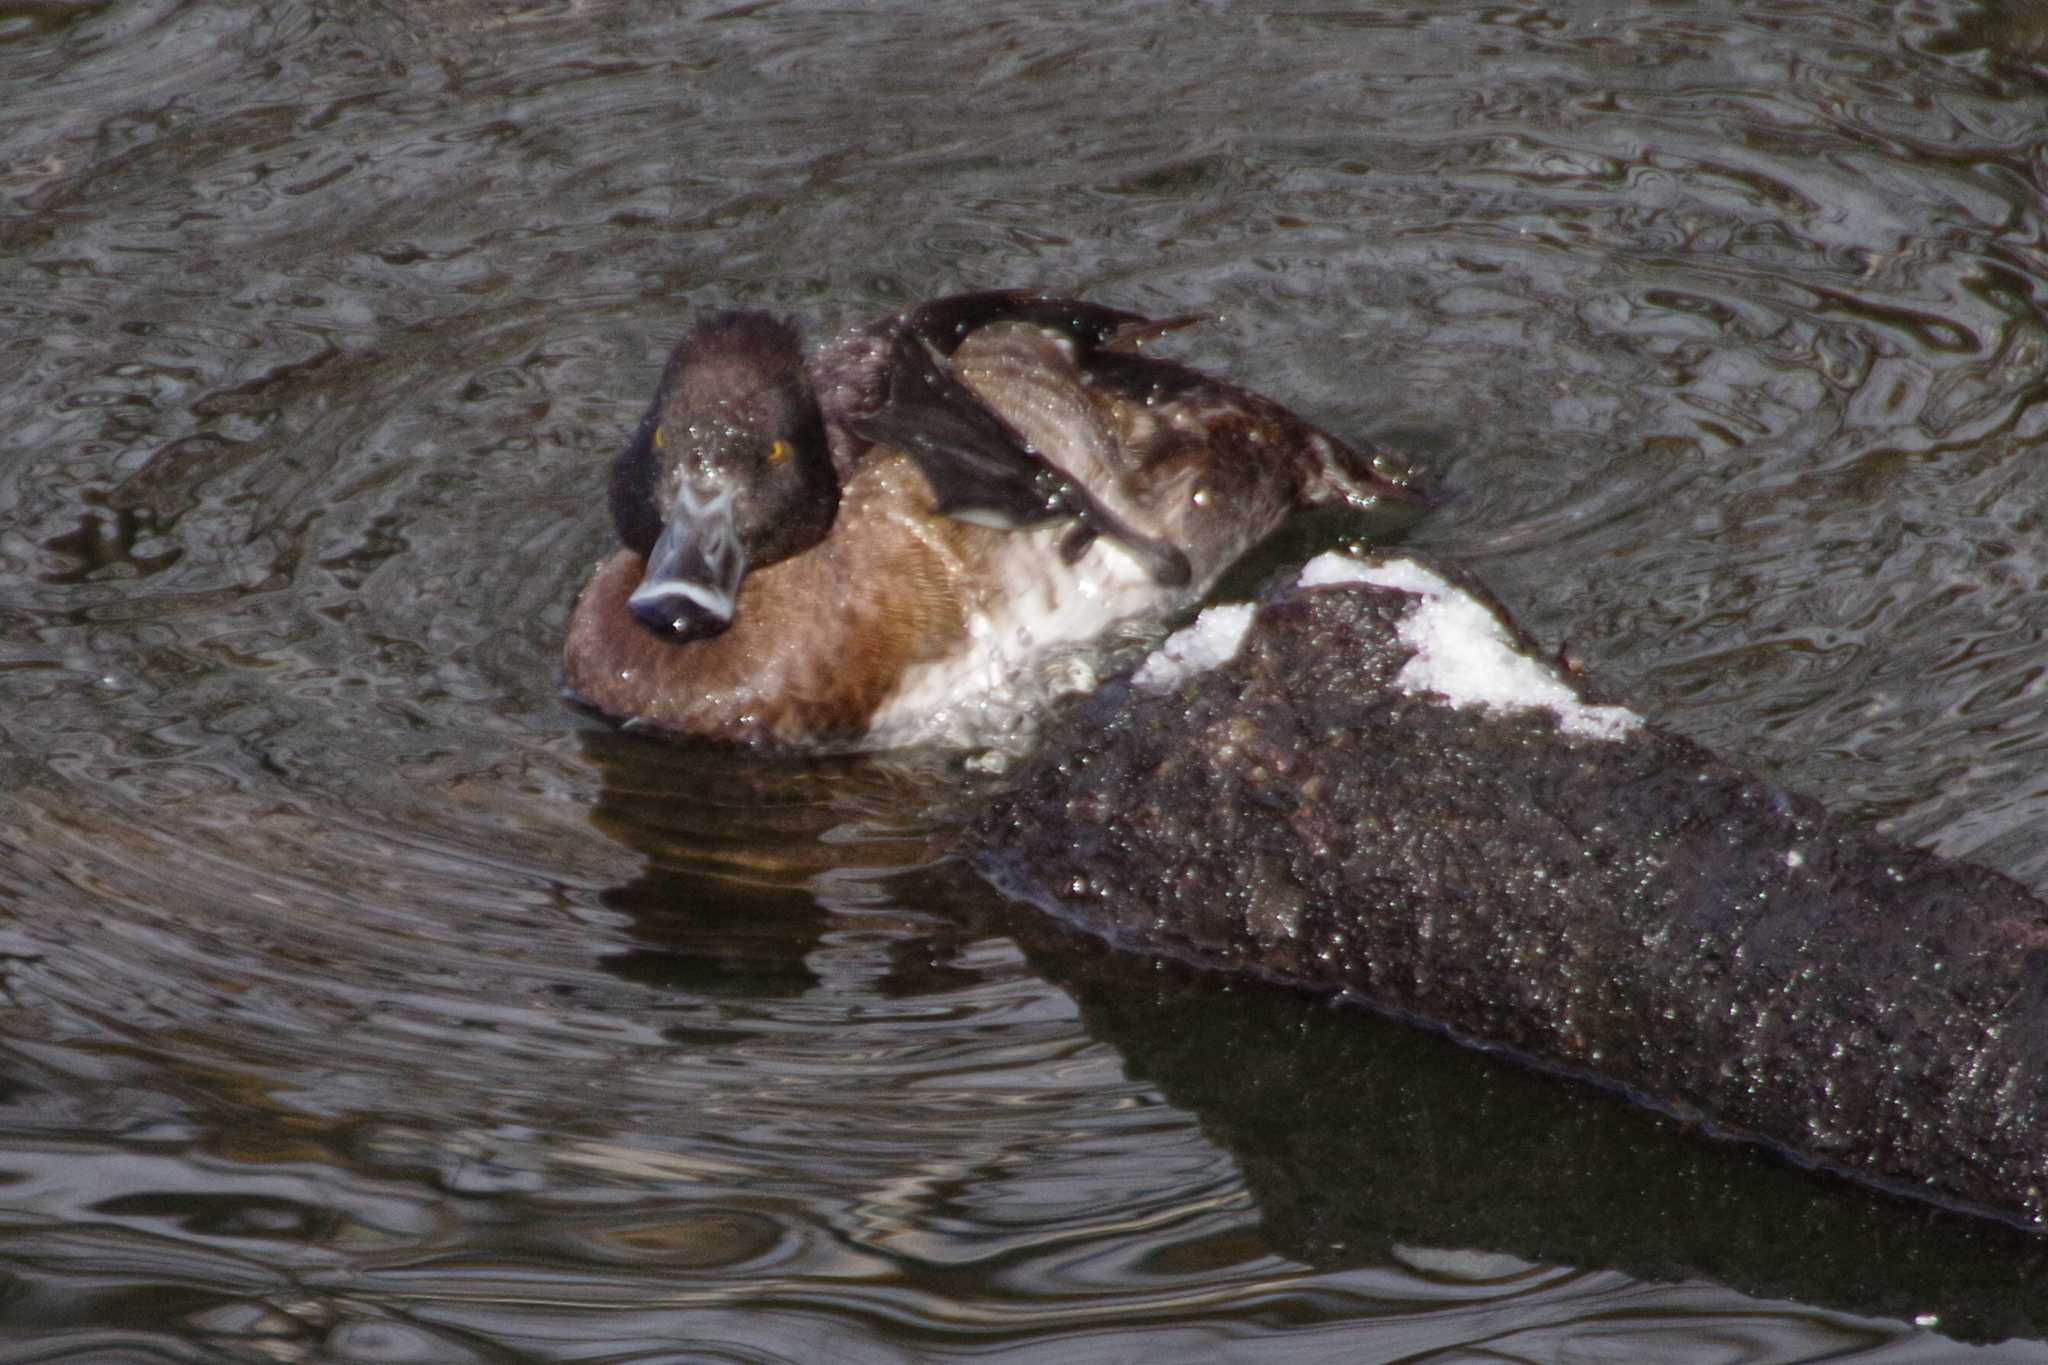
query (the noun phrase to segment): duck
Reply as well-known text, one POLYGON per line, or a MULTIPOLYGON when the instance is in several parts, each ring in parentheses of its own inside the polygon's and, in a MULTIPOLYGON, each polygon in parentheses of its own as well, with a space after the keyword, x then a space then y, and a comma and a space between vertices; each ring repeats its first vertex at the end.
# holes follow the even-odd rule
POLYGON ((761 310, 726 310, 698 318, 668 356, 652 401, 610 471, 609 506, 619 546, 598 564, 573 607, 564 645, 564 689, 571 701, 616 723, 688 739, 815 752, 1013 745, 1052 696, 1093 687, 1105 660, 1192 608, 1234 562, 1302 508, 1426 500, 1415 474, 1391 451, 1344 442, 1253 391, 1141 349, 1199 317, 1154 318, 1083 300, 1013 288, 942 297, 807 348, 795 322, 761 310))

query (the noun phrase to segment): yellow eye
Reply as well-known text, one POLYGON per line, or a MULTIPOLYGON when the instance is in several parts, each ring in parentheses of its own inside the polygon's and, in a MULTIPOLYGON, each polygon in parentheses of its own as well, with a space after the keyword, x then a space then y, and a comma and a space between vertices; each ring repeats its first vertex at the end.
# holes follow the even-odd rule
POLYGON ((768 455, 770 462, 774 464, 779 464, 787 460, 793 452, 789 442, 779 439, 774 441, 769 450, 768 455))
POLYGON ((662 450, 666 448, 667 439, 665 426, 657 426, 652 437, 652 443, 655 449, 662 450))

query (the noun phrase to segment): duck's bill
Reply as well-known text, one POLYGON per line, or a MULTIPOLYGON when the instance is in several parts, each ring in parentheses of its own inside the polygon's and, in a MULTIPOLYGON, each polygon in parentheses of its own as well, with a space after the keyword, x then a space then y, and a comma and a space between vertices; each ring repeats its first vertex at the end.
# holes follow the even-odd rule
POLYGON ((701 639, 718 634, 732 624, 746 562, 733 512, 733 498, 729 489, 702 501, 687 489, 677 499, 648 557, 641 582, 629 597, 628 606, 640 623, 657 634, 681 640, 701 639))

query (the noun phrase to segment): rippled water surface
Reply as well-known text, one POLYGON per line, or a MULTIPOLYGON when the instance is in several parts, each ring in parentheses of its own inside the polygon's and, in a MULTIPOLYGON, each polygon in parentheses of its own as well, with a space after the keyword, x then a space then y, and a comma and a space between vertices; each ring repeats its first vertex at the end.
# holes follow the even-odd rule
POLYGON ((572 592, 606 543, 602 474, 691 309, 757 302, 835 326, 961 287, 1041 284, 1148 311, 1216 313, 1180 350, 1429 464, 1454 494, 1409 540, 1474 564, 1535 629, 1671 725, 1896 831, 2048 887, 2047 23, 2029 3, 1700 3, 970 6, 0 2, 0 1360, 1933 1360, 2048 1356, 2048 1253, 2032 1241, 1840 1188, 1367 1017, 1111 955, 999 900, 941 853, 965 780, 943 761, 788 765, 613 737, 560 705, 555 657, 572 592))

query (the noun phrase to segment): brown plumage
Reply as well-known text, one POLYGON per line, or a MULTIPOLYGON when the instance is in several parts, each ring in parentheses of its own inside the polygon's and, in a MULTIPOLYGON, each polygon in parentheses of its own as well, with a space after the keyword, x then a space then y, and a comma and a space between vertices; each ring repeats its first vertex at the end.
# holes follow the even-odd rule
MULTIPOLYGON (((614 512, 627 545, 601 564, 575 607, 565 648, 566 685, 577 699, 618 720, 693 737, 817 749, 875 747, 914 742, 999 743, 1046 693, 1088 675, 1071 667, 1118 621, 1162 617, 1190 606, 1224 569, 1299 506, 1409 496, 1402 477, 1258 396, 1173 363, 1129 354, 1129 339, 1158 325, 1093 305, 1006 292, 943 300, 830 343, 805 360, 799 390, 786 357, 720 348, 701 328, 677 348, 655 401, 614 475, 614 512), (752 517, 773 527, 816 515, 756 481, 729 495, 716 482, 730 469, 830 468, 842 485, 828 531, 809 545, 756 555, 766 531, 748 540, 730 602, 648 565, 675 539, 656 497, 698 513, 707 502, 753 500, 752 517), (694 619, 698 599, 718 599, 709 624, 694 619)), ((729 313, 713 320, 718 333, 766 334, 729 313)))

